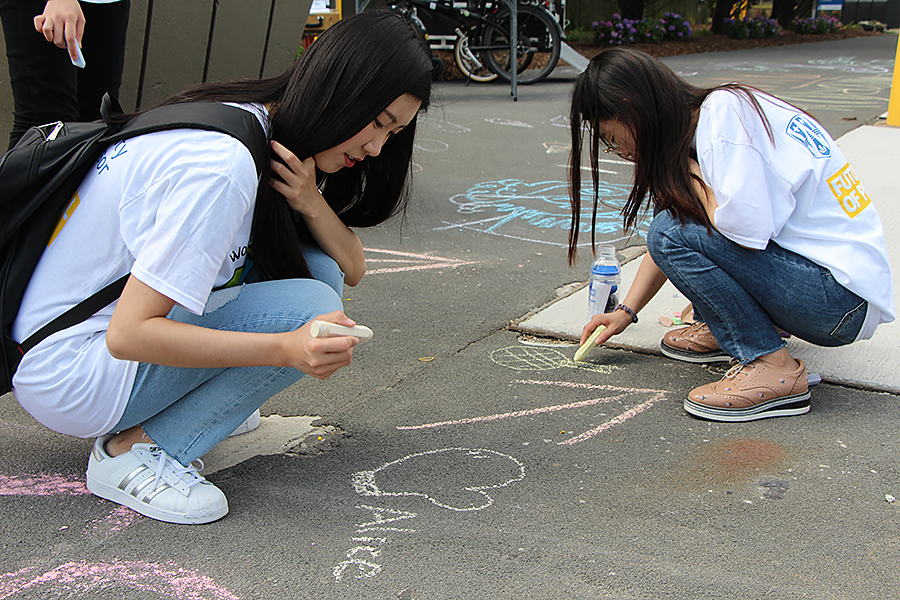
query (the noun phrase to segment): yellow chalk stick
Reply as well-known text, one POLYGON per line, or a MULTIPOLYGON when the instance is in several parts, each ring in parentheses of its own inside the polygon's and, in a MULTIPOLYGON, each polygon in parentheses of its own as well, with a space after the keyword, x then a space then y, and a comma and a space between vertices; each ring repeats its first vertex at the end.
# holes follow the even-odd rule
POLYGON ((576 352, 574 357, 574 361, 582 361, 594 346, 597 338, 606 328, 604 325, 599 325, 579 348, 576 352))

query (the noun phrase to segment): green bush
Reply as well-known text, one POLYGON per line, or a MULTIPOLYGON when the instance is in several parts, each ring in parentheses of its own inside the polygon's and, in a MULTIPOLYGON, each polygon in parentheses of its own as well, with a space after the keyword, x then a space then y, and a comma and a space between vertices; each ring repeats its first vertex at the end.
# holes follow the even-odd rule
POLYGON ((565 37, 566 41, 573 42, 588 42, 592 41, 593 36, 591 31, 587 31, 583 29, 573 29, 565 32, 565 37))
POLYGON ((746 18, 740 19, 735 19, 731 18, 724 20, 723 25, 724 34, 733 39, 746 39, 750 38, 757 39, 776 37, 782 36, 783 32, 781 28, 774 19, 766 19, 761 17, 746 18))

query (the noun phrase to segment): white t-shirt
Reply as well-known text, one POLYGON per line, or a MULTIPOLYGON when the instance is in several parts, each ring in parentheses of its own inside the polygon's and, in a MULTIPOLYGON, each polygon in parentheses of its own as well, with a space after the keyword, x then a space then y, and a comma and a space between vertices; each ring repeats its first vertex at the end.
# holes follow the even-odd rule
POLYGON ((820 124, 797 109, 769 95, 755 94, 769 122, 775 141, 773 145, 759 116, 745 97, 727 90, 719 90, 710 94, 701 107, 695 139, 703 180, 713 190, 718 207, 714 214, 714 227, 730 240, 749 248, 764 249, 770 240, 828 269, 839 283, 869 302, 867 317, 857 339, 869 339, 879 323, 893 321, 895 310, 891 271, 882 224, 874 205, 835 142, 820 124))
MULTIPOLYGON (((29 282, 13 330, 13 338, 21 340, 106 285, 128 273, 195 314, 201 314, 212 288, 227 284, 243 266, 250 235, 258 179, 252 155, 242 142, 226 134, 184 128, 131 138, 107 149, 78 189, 29 282)), ((18 402, 42 424, 60 433, 92 438, 107 433, 121 418, 132 388, 138 363, 113 358, 106 349, 105 334, 116 302, 84 322, 50 336, 25 354, 12 382, 18 402)), ((259 118, 266 128, 267 115, 261 106, 242 105, 259 118)))

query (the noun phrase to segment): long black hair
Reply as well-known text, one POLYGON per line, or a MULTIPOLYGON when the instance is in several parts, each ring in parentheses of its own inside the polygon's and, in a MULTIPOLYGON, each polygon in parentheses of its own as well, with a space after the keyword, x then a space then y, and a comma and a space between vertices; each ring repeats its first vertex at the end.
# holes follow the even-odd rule
MULTIPOLYGON (((406 17, 390 11, 368 11, 343 19, 328 29, 282 74, 270 79, 203 84, 166 99, 163 104, 200 101, 260 103, 273 107, 270 117, 272 139, 278 141, 302 160, 343 143, 364 129, 398 97, 408 93, 421 101, 420 113, 430 104, 432 61, 430 48, 406 17)), ((404 210, 417 118, 388 141, 378 156, 370 156, 359 164, 328 175, 317 173, 317 180, 327 202, 347 226, 363 227, 376 225, 404 210)), ((301 250, 301 243, 313 240, 302 218, 291 210, 283 196, 270 188, 268 170, 257 193, 250 250, 261 277, 272 279, 310 277, 301 250)))
POLYGON ((695 177, 690 171, 691 146, 696 126, 695 115, 708 95, 717 89, 727 89, 746 98, 761 118, 771 139, 773 134, 755 94, 761 92, 749 86, 731 83, 709 88, 701 88, 688 84, 657 59, 637 50, 626 48, 611 48, 604 50, 590 61, 588 68, 577 77, 573 90, 570 111, 570 125, 572 145, 569 166, 571 217, 568 255, 569 265, 575 261, 581 212, 581 167, 584 130, 588 128, 589 156, 594 193, 591 241, 594 246, 594 226, 596 221, 599 177, 598 165, 600 142, 605 140, 599 132, 600 122, 614 119, 628 128, 635 142, 633 186, 622 212, 625 229, 631 229, 642 209, 645 198, 659 210, 669 210, 682 221, 693 219, 710 226, 707 214, 692 184, 695 177))

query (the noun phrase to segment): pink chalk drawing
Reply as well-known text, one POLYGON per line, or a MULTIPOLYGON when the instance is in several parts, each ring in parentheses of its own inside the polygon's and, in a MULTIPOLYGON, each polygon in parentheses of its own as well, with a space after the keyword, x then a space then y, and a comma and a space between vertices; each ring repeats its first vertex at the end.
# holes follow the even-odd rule
POLYGON ((71 480, 59 475, 49 475, 43 474, 39 475, 11 477, 0 474, 0 496, 39 496, 62 495, 73 495, 90 494, 82 480, 71 480))
POLYGON ((367 271, 367 275, 382 274, 437 269, 452 269, 468 265, 478 264, 482 261, 466 261, 457 259, 437 257, 426 254, 419 254, 390 250, 366 248, 365 251, 367 255, 366 261, 368 265, 380 264, 398 265, 388 267, 371 269, 367 271), (369 257, 373 254, 376 255, 381 254, 388 256, 384 258, 369 257))
POLYGON ((117 506, 106 516, 93 521, 86 526, 83 532, 84 537, 92 537, 115 534, 130 526, 135 520, 143 518, 140 514, 125 506, 117 506))
POLYGON ((613 394, 608 396, 570 403, 511 412, 410 426, 396 426, 400 430, 417 430, 448 426, 488 422, 502 419, 536 415, 624 400, 633 395, 650 395, 648 399, 598 426, 566 440, 557 442, 557 445, 571 445, 585 441, 643 412, 665 398, 665 391, 652 389, 624 388, 606 385, 551 381, 523 380, 514 380, 516 384, 553 386, 577 389, 604 390, 613 394))
POLYGON ((240 600, 237 596, 219 586, 210 578, 195 571, 184 569, 171 562, 160 564, 137 561, 116 561, 107 563, 69 562, 37 576, 38 567, 26 567, 18 571, 0 575, 0 600, 31 593, 39 589, 50 590, 61 596, 65 593, 91 594, 102 590, 123 589, 148 591, 173 600, 240 600))

